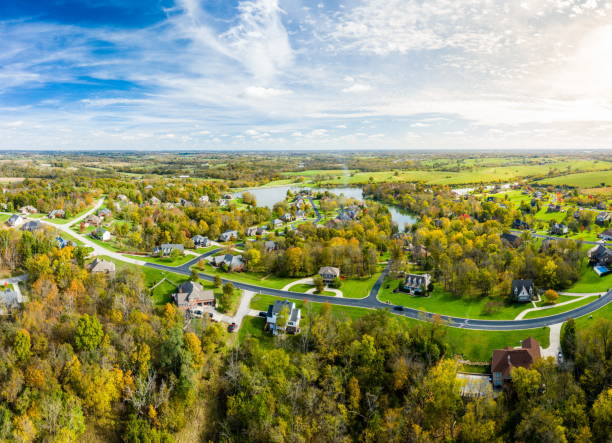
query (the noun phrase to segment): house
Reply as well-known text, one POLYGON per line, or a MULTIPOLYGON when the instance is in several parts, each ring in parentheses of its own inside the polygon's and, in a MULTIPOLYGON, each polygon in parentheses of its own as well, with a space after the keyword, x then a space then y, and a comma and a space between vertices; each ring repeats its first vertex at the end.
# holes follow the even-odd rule
POLYGON ((192 241, 193 241, 195 247, 206 247, 210 246, 211 242, 208 238, 201 235, 196 235, 192 237, 192 241))
POLYGON ((112 262, 98 258, 96 258, 89 264, 88 268, 91 273, 95 273, 114 274, 115 272, 115 264, 112 262))
POLYGON ((564 235, 568 233, 569 229, 566 225, 558 223, 554 223, 550 228, 549 232, 553 235, 564 235))
POLYGON ((173 300, 180 309, 189 310, 199 307, 210 306, 215 307, 215 296, 213 290, 205 290, 200 283, 189 281, 187 281, 180 285, 176 293, 173 294, 173 300))
POLYGON ((209 197, 206 195, 201 195, 198 200, 199 204, 204 205, 209 203, 210 201, 209 197))
POLYGON ((417 259, 422 259, 427 257, 428 255, 428 251, 426 247, 421 245, 417 245, 412 248, 412 253, 414 258, 417 259))
POLYGON ((296 307, 295 303, 287 300, 277 300, 273 305, 269 305, 266 315, 266 321, 264 329, 272 332, 273 335, 277 335, 279 332, 283 332, 295 334, 300 332, 301 310, 296 307), (279 314, 284 313, 286 313, 286 317, 284 321, 280 321, 279 314))
POLYGON ((158 246, 156 246, 153 250, 153 254, 155 255, 168 256, 172 254, 175 250, 180 252, 182 255, 184 252, 184 245, 182 244, 162 244, 158 246))
POLYGON ((348 221, 353 220, 357 218, 357 211, 353 209, 345 209, 341 210, 336 218, 339 220, 344 221, 348 221))
POLYGON ((16 214, 14 214, 7 220, 7 224, 12 227, 15 227, 23 223, 24 222, 24 218, 20 215, 16 214))
POLYGON ((42 224, 39 220, 35 220, 33 221, 29 221, 25 223, 21 226, 21 230, 26 231, 34 232, 40 229, 42 229, 42 224))
POLYGON ((127 196, 123 194, 118 194, 116 198, 122 202, 128 202, 129 200, 127 196))
POLYGON ((231 193, 226 193, 223 195, 223 199, 230 200, 234 197, 233 196, 231 193))
POLYGON ((219 199, 218 204, 221 207, 225 207, 229 205, 229 200, 227 199, 219 199))
POLYGON ((283 223, 283 221, 279 219, 274 219, 272 223, 274 227, 275 228, 282 227, 283 223))
MULTIPOLYGON (((0 290, 0 315, 4 315, 8 314, 13 310, 19 308, 23 303, 27 302, 27 297, 22 295, 21 290, 10 289, 5 291, 0 290)), ((14 284, 17 285, 17 283, 14 284)))
POLYGON ((112 217, 112 213, 111 210, 107 208, 103 208, 98 212, 98 216, 102 218, 112 217))
POLYGON ((153 186, 149 184, 150 185, 147 185, 143 188, 146 190, 154 189, 153 188, 153 186))
POLYGON ((265 226, 260 226, 257 230, 255 234, 255 235, 260 236, 264 235, 267 231, 267 227, 265 226))
POLYGON ((49 212, 48 217, 48 218, 52 219, 59 218, 65 218, 65 211, 61 209, 56 209, 49 212))
POLYGON ((602 265, 606 266, 608 265, 612 265, 612 250, 606 247, 602 244, 598 244, 592 248, 588 251, 587 255, 591 264, 596 265, 602 265))
POLYGON ((301 209, 296 211, 295 216, 298 219, 305 219, 306 217, 306 212, 303 210, 301 209))
POLYGON ((432 279, 430 274, 408 274, 398 288, 402 292, 404 292, 415 295, 422 295, 427 293, 429 285, 431 284, 432 279))
POLYGON ((538 201, 536 199, 532 199, 530 202, 530 206, 532 207, 536 207, 538 205, 538 201))
POLYGON ((327 266, 320 268, 319 273, 325 284, 329 284, 333 282, 335 280, 340 277, 340 269, 335 267, 327 266))
POLYGON ((219 236, 219 241, 224 242, 234 240, 238 238, 238 232, 234 230, 232 231, 227 231, 223 233, 219 236))
POLYGON ((533 281, 529 279, 525 280, 517 279, 512 281, 512 296, 515 301, 522 302, 528 302, 532 300, 535 296, 535 287, 533 281))
POLYGON ((100 227, 95 230, 91 233, 91 236, 97 239, 102 241, 106 241, 110 240, 111 236, 111 233, 106 229, 100 227))
POLYGON ((561 205, 549 204, 547 208, 547 212, 550 213, 557 212, 561 212, 561 205))
POLYGON ((211 264, 217 267, 221 267, 225 268, 229 272, 240 272, 244 270, 245 265, 241 255, 223 254, 225 255, 219 255, 212 258, 211 264))
POLYGON ((294 220, 295 218, 292 214, 288 213, 286 213, 281 216, 280 217, 281 220, 285 222, 290 222, 294 220))
POLYGON ((250 236, 254 236, 257 235, 258 227, 256 226, 251 226, 246 229, 246 235, 250 237, 250 236))
POLYGON ((270 252, 276 250, 278 246, 276 242, 269 240, 265 242, 264 243, 264 248, 266 252, 270 252))
POLYGON ((512 225, 512 228, 522 230, 529 230, 530 228, 529 224, 519 219, 515 219, 512 225))
POLYGON ((520 237, 514 234, 510 233, 502 233, 501 236, 502 241, 507 243, 508 244, 513 247, 517 247, 521 245, 522 241, 520 237))
POLYGON ((168 209, 172 209, 176 207, 174 203, 170 202, 164 202, 162 205, 163 208, 168 209))
POLYGON ((612 228, 610 228, 605 231, 601 233, 600 233, 598 237, 605 241, 612 241, 612 228))
POLYGON ((19 211, 24 214, 34 214, 38 213, 38 211, 35 207, 28 205, 20 207, 19 210, 19 211))
POLYGON ((518 348, 514 348, 508 347, 504 349, 494 350, 492 355, 491 366, 493 386, 497 388, 502 387, 505 382, 511 381, 511 376, 512 370, 516 367, 531 368, 532 364, 541 357, 539 344, 534 338, 530 337, 522 341, 522 347, 518 348))
POLYGON ((102 218, 98 216, 93 214, 88 217, 87 216, 86 223, 89 225, 95 226, 99 226, 102 222, 102 218))
POLYGON ((57 246, 59 249, 63 249, 64 247, 73 245, 73 242, 67 240, 60 236, 58 236, 55 238, 57 246))
POLYGON ((159 205, 161 202, 161 200, 154 196, 149 199, 149 203, 152 205, 159 205))
POLYGON ((606 222, 610 221, 610 220, 612 216, 610 213, 605 212, 601 212, 597 214, 595 221, 595 223, 601 226, 605 225, 606 222))

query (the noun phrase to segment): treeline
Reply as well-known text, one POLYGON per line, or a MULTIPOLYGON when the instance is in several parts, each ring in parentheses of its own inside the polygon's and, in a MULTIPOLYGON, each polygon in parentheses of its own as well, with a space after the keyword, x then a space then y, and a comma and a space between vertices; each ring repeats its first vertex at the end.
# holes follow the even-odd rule
POLYGON ((377 312, 354 321, 334 319, 328 306, 319 314, 306 307, 301 335, 277 339, 272 349, 262 347, 255 339, 247 340, 225 364, 221 396, 224 407, 211 439, 222 441, 279 442, 299 441, 424 442, 442 441, 481 442, 523 441, 528 442, 607 442, 611 423, 612 391, 609 377, 612 330, 610 321, 602 319, 577 335, 577 358, 591 358, 598 371, 578 373, 572 370, 572 362, 559 368, 551 360, 541 360, 531 369, 516 368, 513 372, 513 382, 496 400, 492 397, 470 399, 460 397, 461 384, 457 378, 458 364, 448 355, 443 327, 426 322, 407 330, 397 318, 387 313, 377 312))

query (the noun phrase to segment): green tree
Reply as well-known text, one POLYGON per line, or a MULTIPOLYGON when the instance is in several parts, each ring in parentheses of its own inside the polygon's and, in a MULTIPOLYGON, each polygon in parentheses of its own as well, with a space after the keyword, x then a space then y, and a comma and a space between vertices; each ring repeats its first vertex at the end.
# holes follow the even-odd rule
POLYGON ((13 346, 13 349, 18 360, 23 362, 28 360, 30 356, 31 344, 31 340, 30 335, 28 331, 24 329, 19 329, 15 334, 13 346))
POLYGON ((221 287, 222 283, 222 280, 220 276, 215 274, 213 282, 215 288, 217 288, 221 287))
POLYGON ((575 356, 576 350, 576 327, 574 319, 569 319, 565 324, 562 329, 561 336, 561 347, 563 351, 564 356, 568 359, 573 360, 575 356))
POLYGON ((79 320, 76 327, 74 339, 76 348, 81 351, 93 351, 101 344, 104 334, 102 326, 96 316, 91 316, 85 313, 79 320))

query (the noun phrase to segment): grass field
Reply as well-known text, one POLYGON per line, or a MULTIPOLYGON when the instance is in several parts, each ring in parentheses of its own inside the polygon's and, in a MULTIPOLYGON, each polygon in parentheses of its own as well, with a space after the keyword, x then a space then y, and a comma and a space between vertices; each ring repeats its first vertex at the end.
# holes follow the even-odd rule
POLYGON ((436 286, 430 296, 426 297, 414 297, 408 294, 399 292, 394 294, 393 290, 398 286, 399 280, 387 280, 379 293, 379 299, 384 302, 388 301, 395 305, 400 305, 411 308, 440 314, 464 318, 498 320, 509 319, 514 319, 520 312, 532 306, 528 304, 518 304, 506 305, 501 308, 499 312, 489 315, 483 314, 483 310, 487 302, 492 300, 487 298, 474 300, 469 300, 456 297, 436 286))
POLYGON ((581 299, 569 304, 552 308, 546 309, 539 311, 534 311, 527 313, 524 317, 525 319, 546 317, 549 316, 569 311, 591 303, 596 300, 599 296, 592 296, 581 299))
POLYGON ((578 328, 583 328, 588 326, 595 322, 599 318, 605 318, 612 321, 612 303, 608 303, 607 305, 603 307, 596 311, 595 311, 588 315, 575 319, 576 324, 578 328))
POLYGON ((208 264, 203 267, 205 268, 194 267, 192 268, 209 275, 217 275, 226 280, 239 282, 262 286, 276 289, 280 289, 289 283, 297 279, 291 278, 283 278, 274 276, 270 274, 251 273, 243 272, 230 272, 232 273, 225 272, 208 264))
POLYGON ((581 276, 577 282, 563 292, 578 293, 585 293, 604 292, 612 288, 612 274, 600 278, 586 262, 583 266, 581 276))
POLYGON ((186 254, 175 258, 169 257, 137 256, 139 255, 126 255, 124 256, 131 258, 150 263, 153 263, 168 266, 176 267, 188 262, 196 257, 190 254, 186 254))
MULTIPOLYGON (((593 188, 602 186, 612 186, 612 170, 600 171, 586 172, 566 175, 557 177, 549 178, 537 181, 538 184, 555 185, 563 185, 584 188, 593 188)), ((610 163, 608 167, 612 168, 612 163, 610 163)))
MULTIPOLYGON (((482 331, 445 327, 447 335, 446 339, 449 344, 451 354, 459 354, 472 361, 490 361, 492 349, 498 349, 508 346, 518 346, 522 340, 530 336, 536 338, 542 347, 549 347, 549 327, 528 330, 508 331, 482 331)), ((334 317, 342 319, 357 319, 373 311, 368 309, 331 305, 331 312, 334 317)), ((279 298, 265 295, 256 295, 251 302, 251 308, 261 311, 265 310, 279 298)), ((408 328, 418 325, 421 321, 402 317, 397 317, 401 324, 408 328)), ((263 327, 263 320, 251 322, 243 334, 243 338, 248 334, 249 328, 259 326, 263 327)), ((317 312, 321 309, 322 304, 309 302, 309 308, 317 312)), ((304 302, 295 300, 297 307, 304 308, 304 302)), ((272 344, 271 337, 268 343, 272 344)))

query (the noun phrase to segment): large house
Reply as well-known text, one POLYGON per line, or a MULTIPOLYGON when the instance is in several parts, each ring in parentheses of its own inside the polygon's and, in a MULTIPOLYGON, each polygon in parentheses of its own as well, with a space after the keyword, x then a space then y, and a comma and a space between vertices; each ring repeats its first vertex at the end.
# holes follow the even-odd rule
POLYGON ((300 328, 299 324, 301 319, 301 310, 296 307, 295 303, 285 300, 277 300, 274 304, 269 306, 266 316, 265 330, 269 330, 276 336, 279 332, 283 332, 295 334, 300 332, 300 328), (284 309, 287 315, 284 324, 279 324, 279 315, 284 309))
POLYGON ((192 237, 192 240, 194 244, 194 246, 199 247, 206 247, 210 246, 211 242, 208 238, 201 235, 196 235, 192 237))
POLYGON ((612 265, 612 250, 606 247, 602 244, 598 244, 592 248, 588 251, 587 255, 591 264, 596 265, 602 265, 606 266, 608 265, 612 265))
POLYGON ((502 233, 501 236, 502 241, 513 247, 519 247, 522 242, 521 238, 518 236, 514 234, 510 233, 502 233))
POLYGON ((512 225, 513 228, 515 229, 526 230, 530 229, 530 227, 528 223, 519 219, 515 219, 512 225))
POLYGON ((246 236, 255 236, 257 232, 258 228, 258 226, 251 226, 246 229, 246 236))
POLYGON ((224 242, 234 240, 238 238, 238 232, 234 230, 230 231, 227 231, 222 233, 219 237, 219 241, 224 242))
POLYGON ((7 224, 12 227, 15 227, 19 225, 24 222, 24 218, 20 215, 16 214, 14 214, 8 219, 7 224))
POLYGON ((599 233, 599 238, 600 238, 605 241, 612 241, 612 228, 610 228, 608 229, 600 234, 599 233))
POLYGON ((107 241, 111 239, 111 233, 106 229, 100 227, 96 229, 91 233, 92 237, 102 241, 107 241))
POLYGON ((89 264, 88 268, 90 272, 95 273, 114 274, 116 268, 114 263, 109 261, 98 258, 96 258, 89 264))
POLYGON ((213 266, 225 268, 228 272, 239 272, 244 270, 245 263, 244 262, 241 255, 224 254, 213 257, 212 256, 211 263, 213 266))
POLYGON ((48 213, 48 218, 52 219, 59 218, 65 218, 65 211, 62 209, 55 209, 48 213))
POLYGON ((198 307, 209 306, 215 307, 215 298, 213 290, 204 290, 200 283, 189 281, 187 281, 180 285, 177 291, 173 296, 173 298, 178 307, 185 310, 191 310, 198 307))
POLYGON ((408 274, 400 285, 398 289, 403 292, 406 292, 415 295, 422 295, 427 293, 429 285, 431 284, 431 274, 408 274))
POLYGON ((533 280, 528 279, 524 280, 518 279, 512 281, 512 296, 516 301, 521 302, 529 302, 534 298, 536 294, 534 285, 533 280))
POLYGON ((555 235, 564 235, 568 233, 570 229, 566 225, 558 223, 554 223, 550 228, 550 234, 555 235))
POLYGON ((181 254, 184 253, 184 245, 182 244, 162 244, 158 246, 156 246, 153 250, 153 254, 156 255, 167 256, 171 255, 173 251, 178 250, 181 254))
POLYGON ((281 214, 280 219, 285 222, 290 222, 294 220, 295 218, 293 215, 289 213, 286 213, 282 215, 281 214))
POLYGON ((19 211, 24 214, 34 214, 38 213, 38 210, 34 207, 30 205, 26 205, 19 208, 19 211))
MULTIPOLYGON (((18 308, 27 301, 27 297, 22 295, 21 291, 13 289, 11 289, 4 291, 0 290, 0 315, 5 315, 10 314, 11 311, 18 308)), ((18 283, 13 284, 17 285, 18 283)))
POLYGON ((511 381, 511 372, 516 367, 530 368, 535 361, 540 358, 540 347, 538 342, 534 338, 530 337, 522 341, 522 348, 516 348, 506 347, 508 348, 493 351, 491 366, 493 387, 502 387, 505 382, 511 381))
POLYGON ((336 267, 326 266, 320 268, 319 273, 322 279, 325 284, 329 284, 333 282, 335 280, 340 277, 340 269, 336 267))
POLYGON ((95 226, 99 226, 102 222, 102 218, 97 215, 93 214, 89 216, 88 216, 86 220, 86 222, 88 225, 95 226))
POLYGON ((42 224, 41 222, 37 220, 32 220, 34 221, 29 221, 23 224, 21 227, 22 230, 27 231, 33 232, 42 229, 42 224))
POLYGON ((210 201, 208 195, 201 195, 198 200, 199 204, 204 205, 209 203, 210 201))
POLYGON ((272 223, 273 227, 275 228, 282 227, 283 223, 283 221, 279 219, 274 219, 272 223))

